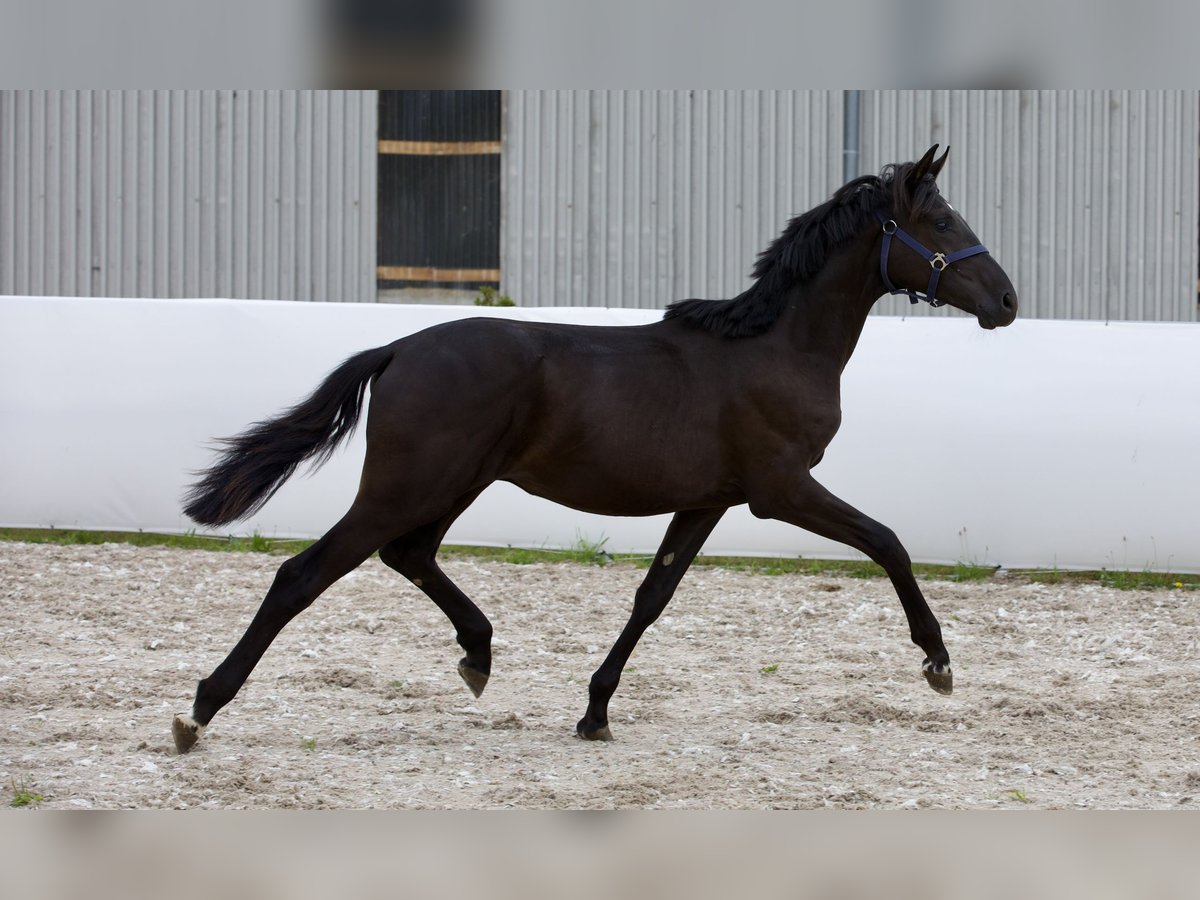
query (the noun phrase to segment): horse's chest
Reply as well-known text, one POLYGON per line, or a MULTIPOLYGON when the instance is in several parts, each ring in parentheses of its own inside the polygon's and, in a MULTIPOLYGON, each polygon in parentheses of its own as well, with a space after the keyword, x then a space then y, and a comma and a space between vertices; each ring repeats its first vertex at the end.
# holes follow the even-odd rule
POLYGON ((841 410, 838 404, 826 404, 815 409, 809 414, 807 431, 822 451, 839 431, 841 421, 841 410))
POLYGON ((760 453, 765 450, 768 457, 789 460, 787 466, 815 466, 820 460, 826 448, 838 431, 841 421, 840 407, 836 404, 821 403, 810 405, 792 405, 782 409, 775 410, 763 417, 757 430, 762 440, 757 445, 755 452, 760 453))

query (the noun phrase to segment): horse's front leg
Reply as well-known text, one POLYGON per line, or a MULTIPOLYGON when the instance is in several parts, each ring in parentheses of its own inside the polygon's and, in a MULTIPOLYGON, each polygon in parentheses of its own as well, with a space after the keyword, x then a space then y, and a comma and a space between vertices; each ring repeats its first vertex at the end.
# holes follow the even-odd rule
POLYGON ((749 499, 751 511, 758 517, 782 520, 824 537, 846 544, 864 553, 885 570, 894 586, 907 617, 912 641, 927 654, 921 669, 930 686, 940 694, 952 693, 952 675, 949 656, 942 639, 940 625, 930 609, 913 574, 909 555, 892 530, 860 512, 835 496, 806 473, 786 492, 779 492, 777 487, 752 493, 749 499))

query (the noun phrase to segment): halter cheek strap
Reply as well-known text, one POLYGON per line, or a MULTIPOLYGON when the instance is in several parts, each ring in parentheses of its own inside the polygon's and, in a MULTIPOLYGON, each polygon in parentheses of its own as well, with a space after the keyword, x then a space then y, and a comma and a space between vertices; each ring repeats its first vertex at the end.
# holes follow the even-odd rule
POLYGON ((931 251, 910 235, 900 228, 894 219, 888 219, 880 212, 875 213, 881 223, 884 236, 881 249, 880 270, 884 283, 890 294, 907 294, 914 305, 919 300, 925 300, 934 308, 944 305, 945 301, 937 299, 936 291, 941 272, 952 263, 971 256, 989 252, 983 244, 978 244, 947 254, 931 251), (917 253, 930 264, 932 271, 928 286, 924 295, 909 289, 895 287, 888 274, 888 260, 893 236, 898 238, 917 253))

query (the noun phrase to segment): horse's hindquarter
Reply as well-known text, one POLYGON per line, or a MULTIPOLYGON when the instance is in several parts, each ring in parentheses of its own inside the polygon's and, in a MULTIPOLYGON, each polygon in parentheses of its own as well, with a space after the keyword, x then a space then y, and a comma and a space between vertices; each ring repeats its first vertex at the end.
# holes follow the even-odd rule
POLYGON ((451 502, 496 480, 515 444, 520 444, 520 426, 537 392, 540 349, 527 325, 500 320, 465 319, 429 328, 393 343, 394 358, 373 386, 366 425, 367 447, 360 491, 390 503, 428 505, 431 517, 440 517, 451 502))

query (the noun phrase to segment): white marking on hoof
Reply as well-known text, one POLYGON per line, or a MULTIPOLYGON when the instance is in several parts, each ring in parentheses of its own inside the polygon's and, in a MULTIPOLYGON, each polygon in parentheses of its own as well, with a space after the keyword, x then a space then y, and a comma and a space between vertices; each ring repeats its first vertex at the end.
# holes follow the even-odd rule
POLYGON ((179 714, 174 717, 172 728, 173 739, 178 753, 182 754, 188 752, 199 739, 206 727, 199 724, 189 715, 179 714))
POLYGON ((662 566, 669 566, 672 564, 675 557, 675 555, 673 552, 665 555, 662 560, 662 566))

